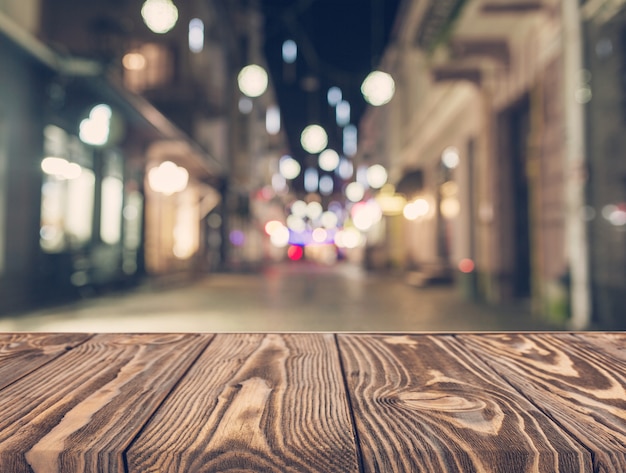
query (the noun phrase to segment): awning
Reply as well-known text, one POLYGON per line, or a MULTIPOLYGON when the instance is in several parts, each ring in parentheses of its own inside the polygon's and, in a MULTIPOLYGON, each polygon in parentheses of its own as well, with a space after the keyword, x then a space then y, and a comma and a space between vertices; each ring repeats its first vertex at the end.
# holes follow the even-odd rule
POLYGON ((396 192, 403 194, 408 197, 410 197, 418 193, 423 190, 424 184, 424 178, 423 171, 420 169, 406 172, 396 185, 396 192))

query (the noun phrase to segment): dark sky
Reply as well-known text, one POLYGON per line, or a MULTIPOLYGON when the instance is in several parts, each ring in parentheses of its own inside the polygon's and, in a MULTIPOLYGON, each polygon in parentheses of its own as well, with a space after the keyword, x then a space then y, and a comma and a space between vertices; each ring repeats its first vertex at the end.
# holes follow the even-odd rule
POLYGON ((266 16, 265 35, 265 51, 283 115, 283 122, 289 137, 294 157, 304 160, 306 154, 299 145, 299 133, 309 123, 321 123, 327 130, 331 146, 341 151, 341 129, 335 125, 334 109, 327 105, 326 94, 329 87, 337 86, 342 89, 344 98, 350 102, 353 122, 356 126, 366 104, 360 92, 361 82, 373 68, 377 65, 393 25, 400 0, 262 0, 262 7, 266 16), (298 44, 298 59, 295 65, 285 66, 282 60, 282 44, 287 39, 293 39, 298 44), (314 90, 308 88, 316 83, 318 87, 314 90))

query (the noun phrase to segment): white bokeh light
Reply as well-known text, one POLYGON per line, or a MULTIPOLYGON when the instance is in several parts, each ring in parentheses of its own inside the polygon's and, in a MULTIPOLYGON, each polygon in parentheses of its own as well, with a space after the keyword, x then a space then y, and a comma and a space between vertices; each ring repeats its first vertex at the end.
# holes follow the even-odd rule
POLYGON ((304 150, 312 154, 317 153, 325 149, 328 143, 328 137, 326 131, 319 125, 314 124, 306 127, 301 134, 301 144, 304 150))
POLYGON ((378 189, 382 187, 387 181, 388 177, 386 169, 382 165, 376 164, 367 168, 366 175, 367 182, 370 187, 374 189, 378 189))
POLYGON ((335 86, 334 86, 330 88, 329 87, 327 94, 327 100, 329 105, 332 106, 336 106, 342 99, 342 92, 340 88, 335 86))
POLYGON ((307 205, 307 211, 306 213, 308 218, 312 220, 316 220, 321 216, 323 212, 323 208, 321 204, 319 202, 313 201, 307 205))
POLYGON ((424 198, 419 198, 414 201, 406 204, 403 210, 403 214, 406 219, 411 220, 415 220, 419 218, 427 215, 430 209, 430 205, 424 198))
POLYGON ((279 173, 286 179, 292 180, 296 178, 300 174, 301 170, 301 166, 298 161, 297 161, 288 155, 284 155, 279 162, 279 173))
POLYGON ((152 32, 159 34, 164 34, 171 30, 175 25, 178 18, 178 11, 172 0, 146 0, 142 7, 141 12, 142 17, 146 25, 152 32))
POLYGON ((297 200, 292 203, 291 208, 291 213, 296 216, 302 218, 306 217, 307 211, 307 203, 301 200, 297 200))
POLYGON ((321 217, 321 223, 325 228, 330 229, 336 228, 338 223, 338 218, 336 214, 334 212, 330 211, 324 211, 321 217))
POLYGON ((345 192, 346 196, 350 201, 355 202, 359 202, 363 198, 365 191, 364 187, 361 183, 357 182, 351 182, 346 188, 345 192))
POLYGON ((350 103, 342 99, 336 106, 336 122, 338 126, 345 126, 350 123, 351 111, 350 103))
POLYGON ((321 152, 318 159, 318 164, 321 169, 330 172, 335 170, 339 164, 340 158, 337 152, 331 149, 327 149, 321 152))
POLYGON ((330 195, 333 193, 334 189, 334 181, 332 177, 328 175, 323 175, 320 177, 319 184, 319 190, 322 195, 330 195))
POLYGON ((264 68, 255 64, 250 64, 241 69, 238 75, 238 83, 240 91, 249 97, 257 97, 261 95, 266 91, 268 84, 268 75, 264 68))
POLYGON ((274 230, 270 236, 270 240, 273 246, 280 248, 286 247, 288 245, 290 236, 289 229, 281 225, 274 230))
POLYGON ((452 169, 456 168, 459 164, 460 160, 459 153, 457 148, 451 146, 445 149, 442 154, 442 159, 441 157, 443 163, 447 168, 452 169))
POLYGON ((183 190, 187 187, 189 176, 188 172, 185 168, 181 167, 170 161, 165 161, 157 167, 150 169, 148 176, 149 185, 152 190, 166 195, 170 195, 183 190))
POLYGON ((84 143, 95 146, 101 146, 106 144, 109 138, 111 118, 112 118, 112 110, 107 104, 100 104, 93 107, 89 113, 89 117, 82 120, 79 126, 79 137, 84 143))
POLYGON ((387 73, 380 71, 373 71, 365 79, 361 87, 361 91, 366 101, 373 106, 380 106, 389 102, 392 98, 395 92, 395 83, 392 77, 387 73))
POLYGON ((295 41, 289 39, 284 41, 282 47, 282 57, 284 62, 290 64, 296 62, 298 49, 295 41))
POLYGON ((204 45, 204 24, 202 20, 198 18, 194 18, 189 22, 188 37, 188 43, 190 51, 194 53, 199 53, 203 51, 204 45))

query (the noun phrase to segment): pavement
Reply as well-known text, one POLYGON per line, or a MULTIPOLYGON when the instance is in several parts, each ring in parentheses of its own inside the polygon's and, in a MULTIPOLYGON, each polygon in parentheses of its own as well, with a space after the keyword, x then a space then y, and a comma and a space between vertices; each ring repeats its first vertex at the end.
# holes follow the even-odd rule
POLYGON ((329 266, 298 262, 273 265, 253 273, 223 273, 211 274, 188 284, 165 288, 148 282, 131 291, 112 293, 101 297, 84 299, 71 304, 0 317, 0 331, 103 332, 208 332, 379 331, 394 332, 418 331, 437 332, 558 330, 563 328, 537 320, 524 304, 496 306, 466 301, 454 286, 442 285, 419 288, 408 285, 400 274, 372 273, 347 263, 329 266))

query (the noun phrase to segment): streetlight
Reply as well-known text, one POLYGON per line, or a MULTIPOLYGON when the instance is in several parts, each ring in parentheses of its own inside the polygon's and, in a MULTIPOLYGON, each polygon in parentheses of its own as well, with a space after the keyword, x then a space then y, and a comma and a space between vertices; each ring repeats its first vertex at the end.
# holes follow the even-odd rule
POLYGON ((149 29, 155 33, 162 34, 166 33, 174 27, 178 18, 178 11, 172 0, 146 0, 141 9, 141 14, 145 24, 147 25, 149 29))
POLYGON ((380 71, 373 71, 364 80, 361 87, 361 91, 366 101, 373 106, 380 106, 389 102, 395 93, 395 82, 390 74, 380 71))
POLYGON ((268 84, 268 75, 264 68, 255 64, 250 64, 241 69, 238 75, 238 86, 242 93, 249 97, 258 97, 266 91, 268 84))
POLYGON ((306 127, 301 134, 301 144, 304 150, 312 154, 317 153, 325 149, 328 142, 328 137, 326 131, 319 125, 314 124, 306 127))

